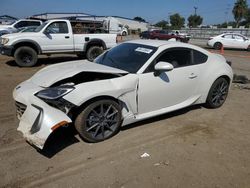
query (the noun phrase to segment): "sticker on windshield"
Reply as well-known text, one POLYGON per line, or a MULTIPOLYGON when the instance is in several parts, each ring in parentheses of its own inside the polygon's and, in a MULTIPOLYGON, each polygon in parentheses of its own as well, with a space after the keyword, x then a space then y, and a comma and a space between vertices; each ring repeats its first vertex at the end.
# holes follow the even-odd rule
POLYGON ((152 49, 142 48, 144 47, 139 47, 135 49, 135 51, 149 54, 153 51, 152 49))

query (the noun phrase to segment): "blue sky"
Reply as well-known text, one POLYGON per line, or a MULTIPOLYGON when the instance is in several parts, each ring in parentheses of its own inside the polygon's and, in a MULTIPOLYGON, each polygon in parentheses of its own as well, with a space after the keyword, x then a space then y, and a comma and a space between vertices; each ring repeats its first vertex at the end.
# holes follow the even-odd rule
MULTIPOLYGON (((198 7, 197 14, 201 15, 204 19, 204 24, 208 24, 221 23, 221 22, 233 20, 232 12, 232 8, 234 4, 235 0, 0 0, 0 15, 6 14, 20 18, 22 18, 36 14, 47 12, 81 12, 88 13, 96 15, 110 15, 121 16, 125 17, 132 18, 136 16, 140 16, 150 23, 154 23, 163 19, 167 20, 169 15, 175 13, 179 13, 186 18, 190 15, 194 13, 194 6, 198 7)), ((250 0, 248 0, 249 8, 250 6, 250 0)))

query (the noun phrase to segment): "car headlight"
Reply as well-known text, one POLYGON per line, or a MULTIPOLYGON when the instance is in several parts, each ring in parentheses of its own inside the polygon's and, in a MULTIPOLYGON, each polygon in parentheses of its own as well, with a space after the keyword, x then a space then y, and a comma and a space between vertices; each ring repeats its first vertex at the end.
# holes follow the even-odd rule
POLYGON ((1 38, 1 44, 4 45, 8 43, 9 41, 9 39, 7 38, 1 38))
POLYGON ((63 85, 61 86, 49 88, 42 90, 35 94, 38 97, 42 99, 48 99, 50 100, 57 99, 67 94, 75 89, 75 87, 68 85, 63 85))

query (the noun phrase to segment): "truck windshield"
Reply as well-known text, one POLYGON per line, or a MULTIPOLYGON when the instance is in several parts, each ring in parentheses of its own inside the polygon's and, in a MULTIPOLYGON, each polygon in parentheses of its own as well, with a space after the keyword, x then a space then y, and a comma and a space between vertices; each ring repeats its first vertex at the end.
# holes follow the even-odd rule
POLYGON ((119 69, 126 71, 130 73, 136 73, 146 62, 155 52, 158 49, 155 47, 146 45, 131 43, 123 43, 113 48, 109 51, 98 57, 95 62, 104 65, 119 69))
POLYGON ((45 26, 46 24, 47 26, 48 21, 47 21, 43 23, 34 30, 34 32, 40 32, 45 26))

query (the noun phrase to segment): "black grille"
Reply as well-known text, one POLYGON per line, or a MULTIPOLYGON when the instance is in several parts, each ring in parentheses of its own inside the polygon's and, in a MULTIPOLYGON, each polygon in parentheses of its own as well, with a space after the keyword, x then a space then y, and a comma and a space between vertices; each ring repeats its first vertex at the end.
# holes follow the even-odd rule
POLYGON ((20 119, 25 111, 27 107, 27 106, 21 103, 16 101, 15 103, 16 107, 16 113, 18 118, 20 119))

